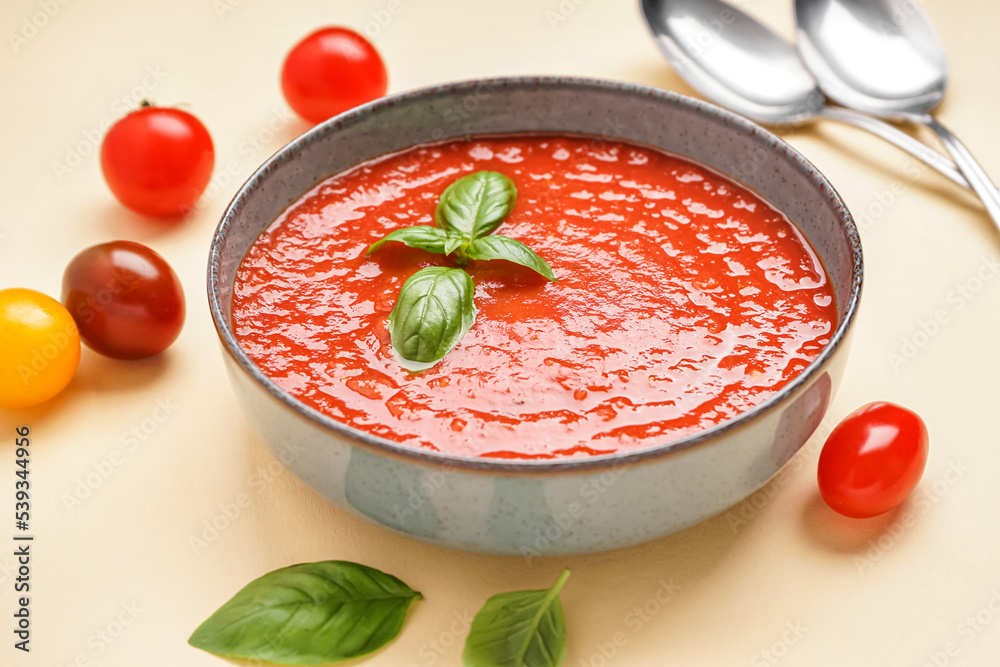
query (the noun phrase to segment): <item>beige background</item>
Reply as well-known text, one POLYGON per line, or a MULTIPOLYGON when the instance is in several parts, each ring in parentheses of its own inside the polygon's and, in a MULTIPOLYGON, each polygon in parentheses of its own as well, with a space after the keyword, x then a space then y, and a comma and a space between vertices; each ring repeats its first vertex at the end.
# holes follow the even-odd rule
MULTIPOLYGON (((40 408, 0 415, 0 518, 12 514, 14 425, 32 428, 35 553, 32 574, 33 652, 27 657, 11 647, 13 519, 0 523, 0 665, 220 665, 220 659, 188 647, 185 640, 202 619, 252 578, 285 564, 322 559, 353 559, 394 573, 424 593, 396 642, 363 663, 373 665, 459 665, 465 622, 491 593, 548 585, 564 565, 574 572, 563 594, 569 637, 567 665, 893 665, 993 665, 1000 653, 1000 594, 997 418, 1000 306, 1000 238, 975 198, 876 139, 828 122, 782 134, 827 174, 860 219, 868 272, 848 374, 827 423, 782 476, 733 510, 682 533, 642 546, 592 556, 532 561, 481 556, 440 549, 388 533, 336 509, 279 467, 253 435, 231 396, 206 304, 204 272, 210 236, 229 196, 262 160, 307 127, 286 111, 277 82, 281 58, 295 41, 321 24, 341 24, 361 29, 392 4, 401 10, 369 33, 388 64, 391 92, 480 74, 557 73, 610 77, 692 93, 669 69, 647 37, 634 2, 607 0, 432 1, 188 0, 167 3, 84 0, 3 0, 0 10, 3 121, 0 125, 0 287, 26 286, 57 296, 64 265, 82 247, 120 237, 150 244, 171 262, 184 282, 190 312, 182 337, 162 358, 136 363, 114 362, 86 350, 71 389, 40 408), (166 105, 183 104, 206 122, 217 144, 217 177, 200 210, 176 228, 148 222, 118 206, 105 188, 94 151, 102 129, 145 96, 166 105), (816 494, 815 459, 830 422, 876 398, 897 401, 922 413, 931 432, 931 457, 917 495, 900 512, 873 521, 848 521, 827 510, 816 494), (80 486, 96 468, 113 470, 92 489, 80 486), (90 494, 69 508, 67 498, 90 494), (225 529, 206 533, 213 519, 225 529)), ((999 4, 976 0, 919 0, 938 25, 954 72, 942 117, 972 148, 990 172, 1000 175, 1000 136, 996 131, 999 4)), ((741 4, 788 35, 792 31, 789 1, 746 0, 741 4)))

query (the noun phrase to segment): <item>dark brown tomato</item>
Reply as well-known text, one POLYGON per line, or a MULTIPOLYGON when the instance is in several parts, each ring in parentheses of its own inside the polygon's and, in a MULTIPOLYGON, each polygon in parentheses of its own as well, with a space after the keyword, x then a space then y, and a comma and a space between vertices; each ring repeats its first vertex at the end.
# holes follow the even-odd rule
POLYGON ((146 246, 131 241, 113 241, 88 248, 79 253, 68 265, 63 276, 62 300, 76 322, 84 342, 98 353, 117 359, 141 359, 161 353, 176 339, 182 328, 185 316, 185 302, 180 281, 165 259, 146 246))

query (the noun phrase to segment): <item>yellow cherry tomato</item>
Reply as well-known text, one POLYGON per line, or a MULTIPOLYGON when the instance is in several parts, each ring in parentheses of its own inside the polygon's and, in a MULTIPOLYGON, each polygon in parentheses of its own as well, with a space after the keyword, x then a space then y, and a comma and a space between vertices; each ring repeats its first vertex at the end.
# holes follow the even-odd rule
POLYGON ((53 397, 64 389, 75 374, 80 358, 80 338, 75 322, 67 309, 55 299, 34 290, 18 288, 0 290, 0 407, 19 408, 34 406, 53 397))

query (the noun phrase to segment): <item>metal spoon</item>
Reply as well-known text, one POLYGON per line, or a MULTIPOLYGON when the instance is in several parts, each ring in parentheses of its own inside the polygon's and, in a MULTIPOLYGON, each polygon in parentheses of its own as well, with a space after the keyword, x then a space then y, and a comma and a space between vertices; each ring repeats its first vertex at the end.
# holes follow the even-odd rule
POLYGON ((719 104, 765 124, 800 124, 819 117, 833 119, 857 126, 879 136, 921 160, 962 186, 969 186, 953 163, 938 152, 890 125, 870 116, 853 110, 827 106, 822 92, 791 44, 765 26, 738 9, 720 0, 639 0, 643 17, 658 47, 677 72, 694 88, 719 104))
POLYGON ((924 124, 936 133, 966 179, 982 200, 994 221, 1000 226, 1000 194, 985 171, 959 139, 929 113, 943 99, 948 73, 944 47, 928 18, 914 0, 794 0, 800 55, 817 78, 822 89, 838 103, 879 116, 924 124))

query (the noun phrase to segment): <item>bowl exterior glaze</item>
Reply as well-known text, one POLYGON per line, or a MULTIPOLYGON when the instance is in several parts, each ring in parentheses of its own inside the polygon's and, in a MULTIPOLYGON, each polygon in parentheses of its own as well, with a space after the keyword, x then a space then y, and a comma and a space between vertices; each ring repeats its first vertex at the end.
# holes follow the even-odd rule
POLYGON ((264 164, 236 194, 215 233, 209 263, 209 302, 236 397, 261 440, 289 470, 339 506, 393 530, 432 543, 472 551, 533 557, 600 551, 644 542, 685 528, 719 512, 750 495, 774 475, 808 439, 822 419, 845 368, 850 332, 861 291, 862 264, 860 242, 851 216, 830 184, 797 152, 768 131, 726 110, 667 91, 628 83, 560 77, 517 77, 468 81, 427 88, 384 98, 329 120, 290 143, 264 164), (763 403, 729 421, 677 441, 617 455, 558 461, 504 461, 455 457, 408 448, 347 427, 301 403, 264 376, 237 344, 231 326, 231 300, 235 269, 258 235, 287 207, 318 182, 359 162, 418 144, 471 135, 542 131, 590 134, 595 142, 619 139, 658 147, 697 160, 737 179, 761 193, 794 221, 822 258, 834 287, 841 318, 828 346, 795 380, 763 403))

